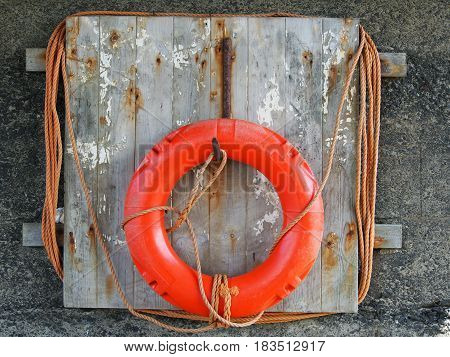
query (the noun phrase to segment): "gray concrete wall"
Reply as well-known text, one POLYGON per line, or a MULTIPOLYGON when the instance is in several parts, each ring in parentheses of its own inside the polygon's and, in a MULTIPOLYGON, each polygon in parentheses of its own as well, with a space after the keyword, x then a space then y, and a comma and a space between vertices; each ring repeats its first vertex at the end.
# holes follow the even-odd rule
MULTIPOLYGON (((43 249, 21 247, 21 222, 39 221, 44 194, 44 163, 42 114, 44 90, 44 73, 25 73, 25 47, 44 47, 52 30, 64 16, 78 11, 98 9, 221 13, 285 11, 321 16, 358 17, 382 51, 406 52, 408 57, 408 77, 403 79, 382 80, 383 97, 377 208, 377 223, 403 223, 404 248, 400 250, 375 252, 374 275, 369 295, 357 314, 349 314, 287 324, 223 330, 211 333, 215 335, 325 335, 332 336, 449 335, 449 194, 449 109, 448 105, 449 61, 448 33, 446 24, 447 1, 352 1, 344 2, 320 0, 288 1, 231 1, 226 4, 218 0, 176 1, 111 1, 107 2, 77 1, 0 0, 0 41, 3 49, 0 56, 0 335, 130 335, 137 336, 172 335, 171 333, 134 318, 124 311, 112 310, 76 310, 62 308, 62 285, 53 272, 43 249)), ((191 322, 180 322, 179 326, 190 326, 191 322)))

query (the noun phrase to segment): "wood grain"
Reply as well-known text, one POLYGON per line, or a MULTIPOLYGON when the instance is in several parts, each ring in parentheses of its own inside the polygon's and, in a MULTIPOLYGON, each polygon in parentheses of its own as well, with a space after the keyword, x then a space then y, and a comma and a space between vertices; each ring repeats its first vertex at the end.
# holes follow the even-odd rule
POLYGON ((45 71, 46 49, 47 48, 27 48, 26 50, 25 59, 26 67, 26 71, 32 72, 36 72, 45 71))
MULTIPOLYGON (((355 166, 355 145, 356 123, 358 116, 358 76, 353 77, 340 120, 341 126, 339 132, 334 161, 331 173, 323 194, 325 217, 325 224, 322 254, 322 311, 357 312, 357 239, 354 200, 355 166)), ((322 60, 323 64, 322 95, 322 141, 323 145, 322 154, 323 173, 327 164, 332 134, 334 127, 338 104, 341 98, 343 85, 352 62, 352 57, 358 46, 358 20, 344 19, 328 19, 323 19, 322 28, 322 60)))
MULTIPOLYGON (((204 119, 208 119, 210 115, 210 51, 212 50, 210 42, 211 28, 210 18, 200 18, 174 17, 173 48, 173 114, 172 129, 204 119)), ((191 211, 190 218, 195 224, 202 266, 205 272, 210 272, 209 245, 209 203, 208 196, 204 195, 197 203, 191 211)), ((182 225, 177 231, 172 234, 172 245, 179 256, 192 267, 194 266, 194 257, 193 246, 186 225, 182 225)), ((173 206, 182 209, 185 205, 195 177, 196 168, 187 174, 181 179, 173 190, 172 201, 173 206)))
MULTIPOLYGON (((248 101, 247 119, 251 121, 270 128, 284 131, 285 117, 285 18, 277 18, 263 19, 259 18, 248 18, 249 30, 248 101)), ((270 182, 261 173, 249 167, 248 176, 250 187, 247 197, 246 218, 246 228, 245 235, 247 243, 246 252, 247 271, 262 263, 268 255, 276 235, 281 227, 282 219, 280 201, 270 182)))
MULTIPOLYGON (((385 53, 381 52, 379 53, 382 64, 381 73, 382 77, 406 77, 407 73, 406 53, 385 53)), ((46 48, 27 48, 25 53, 26 71, 31 72, 40 72, 45 71, 45 56, 46 48)))
MULTIPOLYGON (((137 167, 147 152, 166 135, 172 130, 172 107, 173 103, 172 88, 173 66, 172 60, 173 38, 173 17, 137 17, 136 53, 136 86, 139 96, 136 106, 136 132, 135 167, 137 167)), ((139 272, 134 267, 134 299, 136 307, 141 308, 152 306, 159 308, 171 308, 169 304, 151 289, 147 283, 142 278, 139 272)), ((166 226, 171 226, 171 216, 166 214, 166 226)))
MULTIPOLYGON (((221 175, 209 190, 209 208, 210 230, 209 252, 210 258, 214 265, 210 265, 210 273, 225 273, 233 277, 246 272, 246 257, 245 220, 242 213, 246 211, 246 190, 245 173, 248 166, 230 160, 221 175)), ((212 31, 211 36, 213 48, 211 52, 211 117, 222 117, 223 84, 222 61, 222 39, 229 36, 232 41, 232 50, 234 59, 232 64, 231 83, 231 104, 232 116, 236 118, 247 118, 247 77, 248 55, 248 23, 247 18, 213 18, 211 24, 212 31)))
MULTIPOLYGON (((98 145, 99 149, 98 174, 98 190, 97 215, 103 238, 108 244, 111 257, 123 289, 128 299, 133 302, 134 292, 133 265, 120 224, 123 218, 123 204, 117 204, 124 202, 128 184, 134 172, 135 148, 135 122, 137 90, 135 85, 136 69, 136 17, 101 16, 100 21, 100 49, 99 114, 98 145)), ((112 284, 112 276, 104 260, 104 255, 102 251, 98 250, 97 258, 98 262, 97 272, 99 293, 97 303, 99 307, 122 306, 123 304, 112 284)))
MULTIPOLYGON (((286 123, 285 136, 300 152, 308 162, 317 180, 321 181, 322 171, 322 43, 322 19, 316 18, 293 19, 287 18, 286 23, 286 123)), ((315 264, 305 280, 290 296, 281 303, 283 311, 321 311, 321 259, 317 259, 315 264)))
MULTIPOLYGON (((109 244, 120 280, 130 301, 138 308, 173 308, 153 292, 142 279, 132 263, 119 225, 123 217, 123 200, 131 175, 147 151, 173 129, 192 122, 222 115, 223 86, 221 40, 230 36, 233 48, 231 107, 233 117, 249 120, 271 128, 288 138, 308 161, 316 176, 320 181, 328 152, 334 117, 351 54, 358 42, 358 20, 310 18, 287 18, 91 17, 80 17, 68 21, 67 45, 68 57, 74 48, 74 60, 68 62, 71 75, 71 105, 82 150, 93 149, 96 162, 88 154, 83 162, 94 198, 102 229, 109 244)), ((282 222, 278 196, 264 176, 243 164, 230 162, 220 178, 190 213, 199 241, 202 264, 205 273, 225 273, 231 276, 245 273, 264 261, 282 222)), ((354 79, 345 108, 334 169, 324 196, 326 215, 326 232, 321 254, 309 276, 295 292, 275 307, 273 311, 312 311, 347 312, 356 311, 357 239, 354 225, 354 139, 358 100, 357 78, 354 79)), ((73 169, 70 153, 66 152, 66 230, 76 236, 76 261, 70 256, 71 238, 66 234, 65 257, 68 271, 65 292, 67 306, 94 307, 121 307, 101 251, 88 237, 92 236, 84 204, 73 169)), ((193 246, 183 225, 171 238, 172 245, 181 258, 193 267, 193 246)), ((172 205, 184 207, 195 174, 195 169, 180 180, 172 194, 172 205)), ((166 225, 170 225, 176 217, 167 217, 166 225)))
MULTIPOLYGON (((98 169, 98 143, 99 63, 99 17, 68 17, 66 24, 66 46, 67 70, 69 85, 71 115, 79 153, 86 182, 90 189, 94 207, 97 207, 98 187, 97 183, 98 169)), ((64 173, 65 192, 64 199, 65 212, 64 217, 64 306, 69 307, 84 307, 97 306, 99 283, 96 272, 97 266, 97 247, 86 204, 76 171, 73 159, 73 153, 66 128, 65 138, 64 173)))

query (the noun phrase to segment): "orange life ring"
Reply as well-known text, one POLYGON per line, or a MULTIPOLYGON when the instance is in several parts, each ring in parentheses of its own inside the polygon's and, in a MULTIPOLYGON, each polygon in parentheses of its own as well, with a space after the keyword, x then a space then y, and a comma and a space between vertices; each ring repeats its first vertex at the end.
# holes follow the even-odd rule
MULTIPOLYGON (((151 207, 166 205, 171 192, 178 180, 188 171, 204 162, 212 151, 211 138, 216 137, 229 158, 253 166, 268 178, 277 192, 283 209, 283 227, 303 210, 312 198, 318 187, 312 171, 299 153, 286 139, 269 129, 248 121, 232 119, 214 119, 197 122, 180 128, 168 135, 147 154, 132 178, 126 197, 124 215, 128 217, 151 207)), ((322 198, 318 197, 308 213, 286 234, 266 260, 249 272, 239 276, 229 278, 229 286, 238 286, 239 294, 232 299, 231 317, 239 317, 255 315, 277 303, 295 289, 307 275, 317 258, 322 239, 324 218, 322 198)), ((209 313, 202 300, 198 287, 196 272, 179 257, 170 244, 164 223, 164 212, 156 211, 133 219, 126 224, 125 231, 128 247, 135 265, 142 276, 151 287, 168 302, 186 311, 207 317, 209 313)), ((203 283, 207 295, 210 299, 213 278, 203 273, 203 283)))

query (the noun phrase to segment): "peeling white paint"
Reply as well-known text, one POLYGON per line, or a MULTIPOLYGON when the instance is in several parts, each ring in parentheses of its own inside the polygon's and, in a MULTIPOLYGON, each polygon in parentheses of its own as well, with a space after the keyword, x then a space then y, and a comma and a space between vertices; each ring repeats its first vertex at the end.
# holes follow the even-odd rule
POLYGON ((209 39, 210 34, 211 30, 210 25, 210 19, 205 19, 204 22, 204 30, 201 36, 201 38, 203 41, 207 39, 209 39))
POLYGON ((182 120, 176 120, 176 124, 178 128, 179 127, 186 125, 191 123, 190 122, 189 117, 188 119, 182 120))
POLYGON ((262 104, 257 110, 257 119, 260 125, 264 125, 269 127, 273 126, 272 112, 280 112, 284 110, 284 106, 280 105, 281 101, 279 89, 279 86, 274 75, 265 86, 268 91, 265 97, 262 102, 262 104))
POLYGON ((64 207, 61 207, 56 209, 55 219, 55 223, 64 223, 64 207))
POLYGON ((107 102, 107 105, 105 117, 105 124, 108 126, 112 125, 111 124, 111 118, 110 120, 112 109, 112 97, 110 97, 107 102))
POLYGON ((116 86, 116 82, 111 80, 108 76, 109 70, 111 67, 112 54, 104 53, 106 52, 101 52, 100 55, 100 66, 101 68, 99 76, 100 76, 100 84, 99 82, 100 90, 100 102, 104 102, 108 89, 108 87, 112 86, 116 86))
POLYGON ((184 52, 183 49, 184 49, 183 45, 179 44, 179 45, 174 47, 172 59, 175 68, 180 69, 181 69, 189 64, 189 60, 188 62, 189 57, 188 53, 184 52))
POLYGON ((140 32, 140 34, 136 39, 136 46, 139 47, 143 47, 145 43, 150 37, 145 28, 142 28, 140 32))
POLYGON ((255 232, 256 236, 260 235, 263 232, 264 228, 264 224, 267 223, 271 225, 272 228, 276 223, 280 215, 279 211, 276 209, 271 212, 264 215, 264 217, 256 222, 256 226, 252 228, 256 231, 255 232))
MULTIPOLYGON (((110 161, 112 156, 118 152, 125 150, 127 147, 127 141, 126 137, 122 137, 122 138, 119 142, 114 144, 110 144, 110 134, 104 137, 97 143, 96 141, 88 142, 82 142, 77 138, 77 144, 78 154, 82 167, 86 169, 95 169, 97 165, 108 164, 110 161)), ((73 155, 72 145, 68 144, 67 149, 67 154, 73 155)), ((101 175, 105 172, 101 170, 101 175)))
POLYGON ((106 212, 106 196, 107 195, 103 194, 104 195, 99 198, 98 207, 98 214, 101 214, 106 212))
MULTIPOLYGON (((77 139, 77 143, 78 154, 81 164, 83 168, 92 169, 96 168, 97 162, 97 145, 96 141, 90 142, 81 142, 80 139, 77 139)), ((73 155, 73 151, 70 143, 67 149, 67 153, 73 155)))
POLYGON ((254 177, 252 183, 252 189, 255 195, 256 200, 264 199, 264 205, 269 209, 264 214, 262 218, 258 220, 253 228, 257 237, 259 235, 263 232, 265 223, 270 224, 272 229, 277 222, 280 216, 281 209, 280 204, 279 198, 277 194, 269 180, 261 173, 257 172, 254 177))
POLYGON ((251 186, 257 200, 261 198, 264 199, 266 206, 279 207, 280 205, 279 198, 271 183, 261 172, 257 171, 252 181, 252 186, 251 186))
POLYGON ((126 240, 120 240, 117 235, 111 235, 103 234, 103 239, 108 242, 113 244, 115 246, 119 245, 120 246, 127 245, 126 240))
MULTIPOLYGON (((329 81, 331 69, 333 65, 339 65, 345 57, 345 51, 341 48, 339 39, 348 31, 344 28, 339 35, 329 30, 323 33, 322 37, 323 47, 323 57, 328 58, 323 64, 323 94, 322 92, 323 100, 323 114, 326 115, 328 114, 328 93, 329 81)), ((326 117, 324 117, 324 121, 326 122, 326 117)))

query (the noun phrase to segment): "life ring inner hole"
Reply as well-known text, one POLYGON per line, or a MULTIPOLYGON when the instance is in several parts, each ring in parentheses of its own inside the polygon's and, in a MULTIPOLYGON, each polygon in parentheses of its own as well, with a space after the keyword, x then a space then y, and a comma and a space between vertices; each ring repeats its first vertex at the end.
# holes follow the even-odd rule
MULTIPOLYGON (((216 181, 197 203, 189 215, 196 233, 203 273, 211 275, 222 273, 232 276, 244 274, 265 261, 268 256, 273 243, 283 223, 282 209, 279 197, 271 182, 259 171, 251 166, 244 163, 228 159, 226 166, 216 181)), ((171 245, 179 257, 187 264, 195 269, 195 260, 194 249, 186 225, 182 225, 177 231, 169 234, 171 245)), ((180 210, 184 207, 201 164, 188 172, 178 181, 171 194, 167 204, 177 206, 180 210)), ((219 163, 212 162, 205 172, 205 180, 217 169, 219 163)), ((175 222, 177 214, 173 212, 168 212, 165 219, 167 227, 175 222)))

